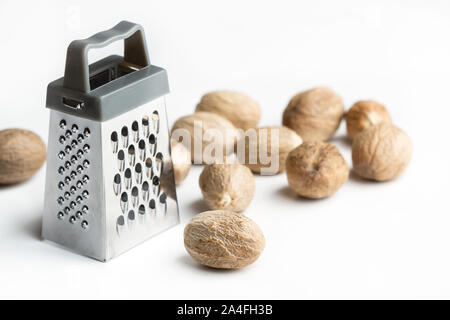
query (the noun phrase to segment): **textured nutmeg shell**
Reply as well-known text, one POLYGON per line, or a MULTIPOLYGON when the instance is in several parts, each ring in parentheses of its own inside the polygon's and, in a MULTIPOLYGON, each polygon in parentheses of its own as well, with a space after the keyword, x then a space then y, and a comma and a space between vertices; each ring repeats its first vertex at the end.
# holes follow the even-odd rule
POLYGON ((304 141, 325 141, 332 137, 338 128, 344 113, 344 105, 341 97, 328 87, 318 87, 300 93, 294 96, 290 101, 283 114, 283 125, 288 127, 297 132, 301 136, 304 141))
POLYGON ((375 101, 371 100, 367 100, 365 101, 359 101, 354 104, 349 110, 346 114, 345 118, 346 122, 347 133, 350 139, 354 139, 356 135, 365 129, 371 126, 376 125, 383 122, 388 123, 392 123, 391 117, 385 106, 375 101))
POLYGON ((384 181, 391 180, 399 176, 407 168, 412 156, 412 143, 410 138, 404 131, 392 124, 386 123, 379 123, 381 124, 369 127, 357 135, 353 141, 352 146, 352 153, 353 169, 357 175, 364 178, 379 181, 384 181))
POLYGON ((263 127, 256 129, 256 134, 254 139, 246 139, 242 138, 239 143, 245 143, 245 165, 247 166, 255 173, 267 175, 273 175, 285 171, 285 163, 288 153, 293 149, 302 143, 302 138, 294 131, 284 126, 274 126, 270 127, 263 127), (278 137, 278 141, 272 139, 274 137, 278 137), (267 159, 261 159, 261 154, 267 159), (253 157, 250 156, 253 152, 253 157))
POLYGON ((8 129, 6 130, 0 131, 0 184, 9 184, 18 183, 27 180, 37 172, 42 166, 46 159, 46 146, 39 136, 29 130, 17 129, 8 129))
POLYGON ((199 178, 199 185, 208 208, 214 210, 227 210, 239 212, 245 210, 253 199, 255 186, 253 174, 248 167, 237 163, 231 164, 214 164, 205 166, 199 178))
POLYGON ((186 226, 184 232, 184 240, 185 248, 194 260, 203 265, 215 268, 230 269, 242 268, 251 264, 258 259, 265 246, 265 238, 259 226, 252 220, 244 215, 229 211, 216 210, 218 211, 207 211, 194 216, 186 226))
POLYGON ((203 157, 205 149, 212 143, 215 141, 206 135, 205 132, 214 133, 216 131, 223 141, 222 155, 216 154, 212 154, 212 161, 216 159, 222 162, 227 154, 233 152, 235 143, 238 136, 238 132, 232 123, 228 120, 214 113, 208 112, 196 112, 193 114, 179 118, 174 124, 172 128, 172 137, 176 133, 184 132, 190 136, 185 139, 182 139, 181 143, 190 150, 192 163, 196 159, 202 160, 200 162, 207 163, 210 159, 206 159, 203 157), (194 140, 202 147, 195 150, 194 140), (197 125, 198 130, 194 130, 197 125))
POLYGON ((305 142, 290 152, 286 161, 286 169, 289 186, 298 194, 304 197, 316 199, 330 196, 336 192, 348 179, 349 175, 349 169, 344 159, 337 148, 332 144, 324 142, 305 142))
POLYGON ((203 95, 195 110, 198 111, 203 111, 215 113, 229 120, 237 128, 245 130, 256 127, 261 117, 261 110, 259 104, 253 99, 243 93, 229 90, 219 90, 210 92, 203 95))
POLYGON ((178 186, 187 176, 190 170, 191 166, 191 158, 190 151, 181 143, 172 139, 170 140, 171 146, 171 156, 173 167, 175 182, 178 186))

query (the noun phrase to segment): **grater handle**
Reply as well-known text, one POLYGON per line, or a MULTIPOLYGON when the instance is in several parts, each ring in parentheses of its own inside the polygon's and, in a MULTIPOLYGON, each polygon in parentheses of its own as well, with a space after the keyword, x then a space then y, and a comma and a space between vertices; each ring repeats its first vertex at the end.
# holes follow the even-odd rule
POLYGON ((150 65, 144 33, 142 26, 126 21, 122 21, 111 29, 100 32, 88 38, 79 40, 75 40, 71 42, 67 50, 66 62, 63 86, 67 88, 86 93, 90 91, 89 76, 88 53, 89 49, 94 48, 102 48, 118 40, 124 40, 124 60, 137 66, 144 67, 150 65))

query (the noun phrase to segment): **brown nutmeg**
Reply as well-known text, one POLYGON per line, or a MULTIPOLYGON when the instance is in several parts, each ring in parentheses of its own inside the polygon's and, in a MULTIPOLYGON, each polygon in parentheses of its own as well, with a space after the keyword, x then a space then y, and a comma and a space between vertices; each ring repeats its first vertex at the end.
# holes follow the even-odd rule
POLYGON ((364 130, 355 137, 352 144, 352 153, 353 169, 355 173, 364 178, 379 181, 385 181, 393 179, 400 175, 405 169, 409 163, 412 155, 412 142, 405 132, 392 124, 386 123, 380 123, 380 124, 369 127, 364 130))
POLYGON ((265 246, 265 238, 259 226, 252 220, 244 215, 229 211, 216 210, 218 211, 207 211, 194 216, 184 229, 184 244, 186 249, 193 259, 199 263, 213 268, 230 269, 242 268, 251 264, 258 259, 265 246))
POLYGON ((256 127, 261 117, 261 110, 259 105, 256 101, 244 94, 239 92, 227 90, 220 90, 207 93, 201 99, 196 108, 196 111, 203 111, 215 113, 229 120, 237 128, 245 130, 256 127))
POLYGON ((234 145, 238 136, 237 130, 231 122, 224 118, 214 113, 208 112, 196 112, 193 114, 185 116, 177 120, 173 126, 171 133, 176 136, 181 132, 181 136, 184 132, 190 136, 180 142, 191 151, 191 159, 193 163, 196 159, 203 163, 212 163, 214 160, 223 161, 225 156, 229 153, 232 153, 234 149, 234 145), (222 150, 222 156, 215 153, 216 147, 211 150, 208 148, 213 142, 215 143, 221 142, 222 150), (214 141, 213 137, 208 137, 204 132, 217 133, 222 141, 214 141), (204 157, 205 149, 207 152, 206 156, 209 157, 210 155, 208 151, 211 151, 211 160, 204 157), (195 140, 202 148, 195 149, 195 140), (194 129, 196 125, 199 125, 198 130, 194 129))
POLYGON ((285 169, 285 163, 288 153, 293 149, 302 143, 302 138, 294 131, 284 126, 274 126, 270 127, 263 127, 255 129, 257 134, 252 138, 250 135, 248 139, 241 139, 239 143, 245 143, 245 165, 249 167, 254 173, 269 175, 273 175, 283 172, 285 169), (278 142, 272 140, 272 134, 278 134, 278 142), (267 154, 267 159, 261 159, 261 147, 263 152, 264 158, 267 154), (277 157, 277 164, 267 160, 274 159, 277 157), (274 154, 272 154, 272 149, 274 150, 274 154), (253 153, 253 157, 249 156, 253 153))
POLYGON ((382 122, 391 123, 392 121, 389 113, 385 107, 381 104, 375 101, 369 100, 365 101, 359 101, 354 104, 347 113, 345 117, 346 121, 347 132, 350 139, 354 139, 355 136, 366 128, 370 126, 378 124, 382 122))
POLYGON ((189 150, 181 143, 172 139, 170 140, 171 146, 171 155, 173 167, 175 182, 177 185, 183 181, 187 176, 190 170, 191 166, 191 156, 189 150))
POLYGON ((0 184, 11 184, 21 182, 28 179, 36 173, 42 166, 46 159, 46 146, 39 136, 29 130, 17 129, 8 129, 6 130, 0 131, 0 184))
POLYGON ((303 141, 322 141, 330 139, 338 128, 344 113, 344 105, 341 97, 329 88, 323 87, 320 87, 302 92, 294 96, 290 101, 283 114, 283 125, 288 127, 295 131, 302 137, 303 141))
POLYGON ((304 197, 311 198, 322 198, 327 197, 333 194, 348 180, 349 174, 349 169, 344 159, 337 148, 333 145, 325 142, 305 142, 290 152, 286 161, 286 169, 289 186, 298 194, 304 197))
POLYGON ((245 210, 253 199, 255 186, 253 175, 249 168, 238 163, 230 164, 214 164, 205 166, 199 178, 199 184, 205 201, 209 209, 216 210, 227 210, 239 212, 245 210))

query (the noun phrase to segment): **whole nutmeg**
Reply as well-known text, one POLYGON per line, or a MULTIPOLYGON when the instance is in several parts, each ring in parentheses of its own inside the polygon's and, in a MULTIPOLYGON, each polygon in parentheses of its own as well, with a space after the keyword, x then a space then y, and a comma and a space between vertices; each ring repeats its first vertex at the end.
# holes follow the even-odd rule
POLYGON ((241 139, 238 144, 238 156, 239 158, 239 143, 246 143, 245 144, 245 164, 254 172, 259 174, 270 175, 277 174, 285 170, 285 163, 288 153, 293 149, 302 143, 302 139, 295 131, 283 126, 273 126, 271 127, 263 127, 256 129, 256 135, 247 139, 241 139))
POLYGON ((265 239, 261 230, 257 224, 249 218, 241 214, 229 211, 216 210, 218 211, 207 211, 194 216, 186 226, 184 232, 184 243, 186 249, 193 259, 199 263, 213 268, 232 269, 242 268, 251 264, 259 257, 265 246, 265 239))
POLYGON ((171 155, 173 166, 175 182, 177 185, 183 181, 187 176, 190 170, 191 166, 191 158, 190 151, 181 143, 173 139, 170 140, 171 148, 171 155))
POLYGON ((28 179, 36 173, 42 166, 46 159, 46 146, 39 136, 29 130, 17 129, 8 129, 6 130, 0 131, 0 184, 11 184, 21 182, 28 179))
POLYGON ((216 210, 227 210, 239 212, 245 210, 253 199, 255 186, 253 175, 249 168, 238 163, 230 164, 214 164, 205 166, 199 178, 199 184, 205 201, 209 209, 216 210))
POLYGON ((287 126, 298 133, 304 141, 323 141, 331 138, 338 128, 344 113, 344 105, 341 97, 329 88, 323 87, 318 87, 300 93, 294 96, 290 101, 283 114, 283 125, 287 126))
POLYGON ((219 91, 215 91, 204 94, 196 108, 196 111, 203 111, 216 113, 232 122, 236 128, 240 128, 245 130, 256 127, 261 117, 261 110, 259 105, 256 101, 244 94, 239 92, 227 90, 223 90, 219 91))
POLYGON ((347 113, 345 117, 348 136, 352 139, 360 132, 366 128, 370 126, 378 124, 382 122, 391 123, 392 121, 389 113, 385 107, 381 104, 375 101, 369 100, 365 101, 359 101, 354 104, 347 113))
POLYGON ((234 145, 238 136, 237 130, 231 122, 224 118, 214 113, 208 112, 196 112, 193 114, 185 116, 177 120, 173 126, 172 131, 172 137, 178 140, 179 135, 183 136, 182 142, 185 147, 190 150, 192 162, 199 163, 212 163, 216 160, 223 161, 225 156, 234 151, 234 145), (195 147, 196 143, 199 147, 195 147))
POLYGON ((286 161, 286 169, 289 186, 298 194, 304 197, 316 199, 327 197, 333 194, 348 180, 349 174, 349 169, 344 159, 337 148, 332 144, 324 142, 305 142, 290 152, 286 161))
POLYGON ((385 181, 393 179, 400 175, 405 169, 409 163, 412 155, 412 142, 406 133, 394 125, 387 123, 381 123, 374 126, 368 127, 355 137, 352 144, 352 153, 353 169, 355 173, 364 178, 379 181, 385 181))

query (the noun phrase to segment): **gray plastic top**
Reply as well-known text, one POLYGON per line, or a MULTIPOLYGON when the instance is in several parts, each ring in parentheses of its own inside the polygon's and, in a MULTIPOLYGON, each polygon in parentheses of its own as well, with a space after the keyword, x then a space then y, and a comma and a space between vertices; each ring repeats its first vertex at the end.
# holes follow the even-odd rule
POLYGON ((111 29, 96 34, 86 39, 73 41, 69 46, 67 52, 65 73, 63 77, 48 84, 46 107, 81 117, 99 121, 108 120, 169 92, 167 74, 164 69, 150 64, 145 40, 144 29, 139 25, 126 21, 122 21, 111 29), (102 48, 115 41, 124 39, 124 58, 116 55, 107 57, 88 66, 88 50, 92 48, 102 48))

